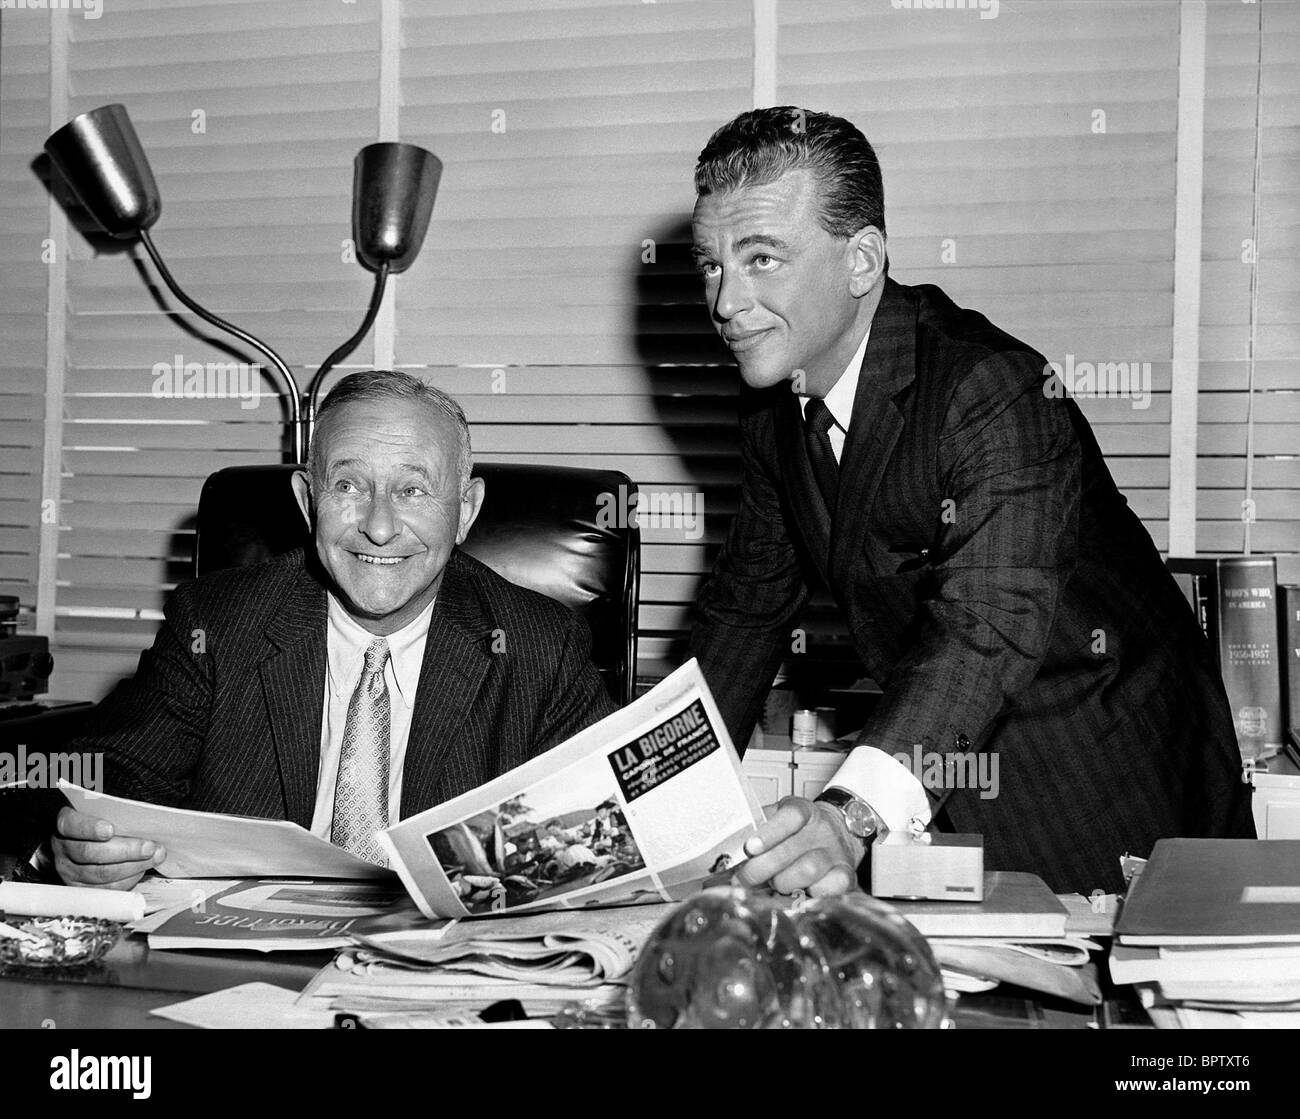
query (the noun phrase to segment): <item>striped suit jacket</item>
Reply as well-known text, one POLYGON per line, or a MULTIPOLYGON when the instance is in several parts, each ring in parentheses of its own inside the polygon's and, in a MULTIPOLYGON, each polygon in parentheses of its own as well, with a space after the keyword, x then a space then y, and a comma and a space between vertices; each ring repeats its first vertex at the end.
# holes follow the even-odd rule
MULTIPOLYGON (((104 750, 106 791, 150 802, 207 811, 286 819, 310 828, 317 786, 326 670, 327 599, 313 557, 299 550, 258 565, 213 573, 176 589, 152 648, 142 654, 136 677, 120 686, 98 709, 94 734, 74 744, 74 750, 104 750)), ((472 557, 453 551, 432 613, 410 729, 399 813, 404 818, 477 786, 566 739, 615 709, 589 657, 590 635, 584 622, 561 604, 504 580, 472 557)))
POLYGON ((997 751, 996 796, 946 780, 929 789, 940 826, 984 834, 988 868, 1036 870, 1055 890, 1118 890, 1120 855, 1146 855, 1160 836, 1253 835, 1248 789, 1243 785, 1226 695, 1197 623, 1142 525, 1115 486, 1091 431, 1074 401, 1044 391, 1045 358, 930 286, 905 287, 888 280, 871 328, 841 466, 837 507, 827 510, 806 457, 798 399, 784 386, 747 395, 742 403, 742 503, 700 602, 692 644, 737 744, 747 742, 812 580, 824 582, 840 607, 866 669, 884 691, 860 740, 908 756, 997 751))

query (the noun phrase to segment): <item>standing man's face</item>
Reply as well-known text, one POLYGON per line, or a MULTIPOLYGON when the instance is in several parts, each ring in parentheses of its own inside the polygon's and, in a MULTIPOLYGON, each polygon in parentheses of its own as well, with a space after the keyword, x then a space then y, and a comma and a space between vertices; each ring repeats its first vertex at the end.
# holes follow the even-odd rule
POLYGON ((820 200, 812 172, 796 169, 771 183, 698 198, 693 215, 694 253, 703 277, 712 322, 735 356, 745 383, 756 388, 772 386, 804 372, 795 390, 823 397, 844 371, 869 325, 877 299, 866 298, 884 270, 884 241, 878 230, 870 226, 850 238, 831 235, 819 224, 820 200))
POLYGON ((347 611, 361 626, 378 635, 391 634, 417 617, 436 595, 453 546, 464 542, 483 499, 483 481, 474 478, 462 495, 457 467, 458 445, 455 424, 422 401, 387 399, 346 404, 328 414, 317 429, 313 453, 315 476, 310 483, 305 472, 294 475, 295 495, 314 532, 318 555, 347 611))

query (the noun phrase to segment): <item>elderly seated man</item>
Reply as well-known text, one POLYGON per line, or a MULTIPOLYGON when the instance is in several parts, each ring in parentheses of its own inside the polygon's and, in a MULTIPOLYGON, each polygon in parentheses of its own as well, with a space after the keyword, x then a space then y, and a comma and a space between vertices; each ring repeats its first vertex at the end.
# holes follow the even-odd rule
MULTIPOLYGON (((307 467, 293 476, 294 492, 315 544, 253 567, 216 572, 177 589, 152 648, 142 655, 138 672, 97 711, 96 733, 73 748, 105 753, 105 791, 145 801, 199 810, 292 820, 361 857, 382 862, 374 832, 487 781, 570 737, 614 709, 589 658, 590 634, 567 607, 506 581, 459 550, 484 502, 483 481, 471 477, 470 435, 464 413, 450 397, 405 373, 374 371, 347 376, 320 407, 307 467)), ((37 871, 67 883, 129 889, 166 854, 149 836, 116 835, 109 823, 64 807, 48 849, 36 856, 37 871)))

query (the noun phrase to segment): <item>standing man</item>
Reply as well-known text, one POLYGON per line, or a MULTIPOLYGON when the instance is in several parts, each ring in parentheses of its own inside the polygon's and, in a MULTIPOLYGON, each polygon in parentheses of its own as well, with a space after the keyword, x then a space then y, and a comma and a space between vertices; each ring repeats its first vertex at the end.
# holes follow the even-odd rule
POLYGON ((881 173, 872 146, 850 121, 783 106, 744 113, 715 133, 698 158, 693 245, 713 323, 736 357, 742 379, 742 491, 739 511, 701 599, 692 643, 737 745, 747 743, 812 581, 824 582, 845 614, 858 654, 884 692, 852 751, 817 803, 789 797, 751 841, 741 880, 826 894, 849 889, 871 839, 935 822, 941 829, 984 834, 987 868, 1035 871, 1056 891, 1120 890, 1120 856, 1146 855, 1160 836, 1254 836, 1224 689, 1196 623, 1144 528, 1117 489, 1076 403, 1053 391, 1044 357, 930 286, 906 287, 889 280, 881 173), (975 751, 997 751, 1000 782, 992 799, 971 788, 927 788, 894 755, 916 757, 916 748, 944 763, 975 751))

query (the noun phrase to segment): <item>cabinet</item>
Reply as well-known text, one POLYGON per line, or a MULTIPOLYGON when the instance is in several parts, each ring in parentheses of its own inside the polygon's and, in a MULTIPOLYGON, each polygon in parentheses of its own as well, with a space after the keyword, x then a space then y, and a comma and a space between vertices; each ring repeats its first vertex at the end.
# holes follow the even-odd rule
POLYGON ((822 791, 844 760, 847 748, 837 749, 826 743, 814 747, 793 749, 789 739, 756 732, 742 763, 743 771, 764 807, 792 794, 812 800, 822 791))

